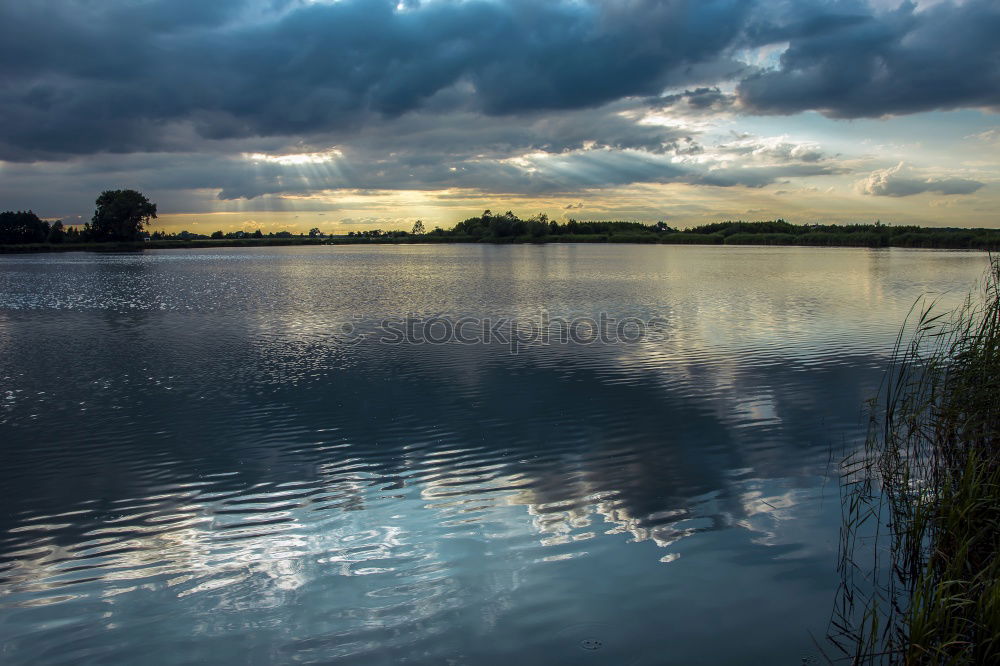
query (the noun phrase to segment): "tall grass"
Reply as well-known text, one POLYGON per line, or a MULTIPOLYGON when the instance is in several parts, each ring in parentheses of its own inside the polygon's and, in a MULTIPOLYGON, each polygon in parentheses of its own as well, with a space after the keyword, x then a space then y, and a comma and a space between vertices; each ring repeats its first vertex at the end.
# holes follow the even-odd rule
POLYGON ((991 257, 990 268, 978 292, 970 295, 962 307, 951 313, 936 313, 934 305, 915 308, 901 332, 878 398, 872 401, 869 434, 863 451, 848 460, 842 483, 844 522, 841 535, 840 587, 830 638, 848 660, 856 664, 1000 664, 1000 356, 1000 262, 991 257))

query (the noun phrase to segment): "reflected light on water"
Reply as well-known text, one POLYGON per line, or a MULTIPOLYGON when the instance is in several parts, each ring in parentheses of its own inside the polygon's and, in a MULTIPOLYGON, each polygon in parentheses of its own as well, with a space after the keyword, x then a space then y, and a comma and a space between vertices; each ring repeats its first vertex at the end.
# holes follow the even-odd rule
POLYGON ((347 664, 550 664, 602 658, 613 663, 796 663, 824 630, 836 583, 835 556, 840 514, 834 462, 862 434, 864 401, 874 391, 899 324, 915 298, 931 289, 956 302, 986 266, 976 253, 782 248, 708 248, 558 245, 526 247, 412 245, 0 257, 0 489, 0 634, 4 663, 279 663, 295 661, 347 664), (384 318, 417 316, 534 318, 541 312, 563 317, 636 317, 659 322, 658 334, 633 344, 530 344, 513 355, 505 344, 390 345, 341 335, 345 321, 370 334, 384 318))

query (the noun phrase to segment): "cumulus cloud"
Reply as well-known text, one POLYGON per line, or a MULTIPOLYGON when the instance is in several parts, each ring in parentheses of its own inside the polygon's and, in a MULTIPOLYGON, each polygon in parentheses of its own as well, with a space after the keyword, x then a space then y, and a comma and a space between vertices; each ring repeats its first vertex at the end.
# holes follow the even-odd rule
POLYGON ((894 167, 875 171, 856 184, 861 193, 874 196, 904 197, 927 192, 945 195, 955 195, 970 194, 983 187, 984 183, 970 179, 923 177, 913 171, 901 162, 894 167))
POLYGON ((807 143, 792 141, 785 137, 771 137, 763 138, 748 134, 733 135, 732 141, 722 142, 716 149, 719 155, 740 156, 757 163, 778 163, 783 164, 793 162, 815 163, 828 159, 819 145, 811 142, 807 143))

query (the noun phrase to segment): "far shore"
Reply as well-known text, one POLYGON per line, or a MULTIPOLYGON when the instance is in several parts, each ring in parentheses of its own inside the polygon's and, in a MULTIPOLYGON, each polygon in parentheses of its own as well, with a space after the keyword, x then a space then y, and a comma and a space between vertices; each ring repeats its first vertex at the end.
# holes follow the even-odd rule
POLYGON ((225 239, 162 239, 128 242, 38 243, 0 245, 0 254, 64 252, 138 252, 149 249, 190 249, 236 247, 267 247, 313 245, 383 245, 468 243, 485 244, 614 243, 618 244, 730 246, 741 245, 799 247, 857 247, 880 248, 889 247, 927 249, 955 249, 989 251, 1000 251, 1000 245, 993 247, 979 247, 963 242, 940 242, 914 243, 912 239, 899 243, 874 244, 866 242, 847 242, 837 243, 791 242, 784 238, 773 238, 768 234, 760 234, 756 237, 724 238, 680 233, 655 236, 611 235, 605 234, 560 236, 483 238, 429 234, 421 236, 387 237, 333 236, 317 237, 276 237, 225 239))
POLYGON ((326 235, 318 227, 297 235, 287 230, 265 234, 261 230, 224 232, 218 229, 208 236, 183 230, 177 233, 147 230, 152 219, 156 217, 156 207, 136 190, 105 191, 97 201, 99 208, 92 221, 81 228, 43 220, 31 211, 7 211, 0 214, 0 253, 83 251, 140 251, 144 249, 166 249, 341 244, 478 243, 501 244, 602 243, 694 245, 727 245, 949 249, 1000 251, 1000 229, 944 227, 940 228, 876 223, 868 224, 794 224, 781 219, 754 222, 726 220, 681 230, 661 221, 651 224, 634 221, 578 221, 572 218, 562 224, 543 213, 523 220, 511 211, 497 215, 487 208, 482 215, 465 219, 447 230, 437 226, 428 232, 422 221, 416 221, 411 231, 373 229, 326 235), (132 210, 138 202, 145 208, 132 210))

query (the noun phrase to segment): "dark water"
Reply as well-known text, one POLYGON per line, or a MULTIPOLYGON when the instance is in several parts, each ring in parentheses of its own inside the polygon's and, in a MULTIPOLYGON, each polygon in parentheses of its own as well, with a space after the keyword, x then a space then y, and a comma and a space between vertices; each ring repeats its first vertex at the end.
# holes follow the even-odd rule
MULTIPOLYGON (((985 255, 959 252, 555 245, 538 247, 453 246, 337 247, 0 257, 0 662, 7 664, 269 664, 273 663, 388 664, 801 664, 825 633, 836 584, 835 559, 840 512, 834 459, 862 432, 862 402, 873 393, 900 321, 921 293, 955 290, 943 300, 954 303, 986 267, 985 255), (413 315, 415 332, 437 315, 452 324, 464 316, 539 323, 543 318, 601 317, 644 321, 643 340, 529 342, 515 352, 502 340, 391 345, 378 322, 413 315)), ((430 333, 445 338, 449 324, 438 319, 430 333)))

